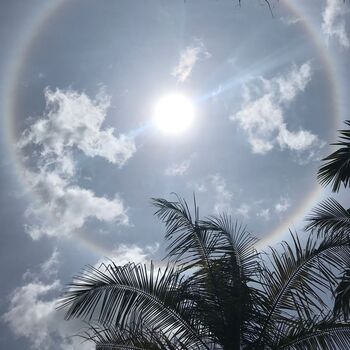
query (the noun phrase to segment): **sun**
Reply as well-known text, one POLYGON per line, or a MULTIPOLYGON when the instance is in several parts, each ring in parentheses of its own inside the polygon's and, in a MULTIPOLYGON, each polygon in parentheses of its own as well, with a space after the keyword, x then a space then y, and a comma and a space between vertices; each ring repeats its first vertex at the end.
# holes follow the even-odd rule
POLYGON ((183 132, 189 128, 192 124, 194 119, 194 107, 190 100, 183 95, 178 93, 174 93, 165 96, 160 99, 156 105, 154 115, 154 122, 157 127, 162 131, 166 133, 173 134, 177 134, 183 132))

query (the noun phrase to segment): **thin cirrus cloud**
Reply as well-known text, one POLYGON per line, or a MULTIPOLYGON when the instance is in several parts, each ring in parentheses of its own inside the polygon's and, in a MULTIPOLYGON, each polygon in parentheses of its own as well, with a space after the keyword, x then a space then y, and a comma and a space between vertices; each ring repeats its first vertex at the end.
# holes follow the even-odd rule
POLYGON ((281 197, 278 203, 276 203, 275 207, 275 211, 279 213, 281 213, 286 212, 289 208, 291 204, 289 199, 284 197, 281 197))
POLYGON ((190 167, 191 163, 191 160, 189 159, 183 161, 178 163, 174 163, 165 169, 165 175, 170 176, 182 176, 187 172, 190 167))
POLYGON ((29 164, 23 175, 32 192, 36 194, 36 199, 27 209, 25 214, 29 222, 26 226, 26 230, 34 240, 44 235, 53 236, 68 235, 74 231, 83 227, 87 219, 93 218, 102 222, 115 222, 119 224, 128 224, 127 210, 119 196, 115 194, 114 198, 99 197, 90 189, 86 189, 79 186, 76 171, 75 155, 80 153, 87 157, 94 157, 99 156, 120 167, 137 151, 133 140, 123 135, 116 137, 113 128, 102 128, 109 105, 109 98, 102 92, 94 99, 90 99, 86 94, 74 91, 57 89, 53 91, 46 88, 45 95, 47 107, 45 113, 24 131, 18 143, 18 147, 24 155, 31 154, 29 158, 25 158, 29 164))
POLYGON ((257 213, 257 217, 261 217, 262 218, 266 221, 268 221, 270 218, 270 209, 268 208, 264 208, 266 209, 262 209, 257 213))
POLYGON ((177 80, 177 81, 182 83, 186 81, 190 75, 196 63, 200 60, 206 59, 211 57, 211 55, 204 45, 202 41, 197 40, 195 45, 188 46, 181 52, 179 61, 177 65, 173 68, 172 74, 177 80))
POLYGON ((202 193, 210 193, 210 197, 214 198, 213 202, 213 206, 212 210, 216 213, 228 212, 232 212, 233 204, 233 193, 227 184, 226 180, 221 174, 217 173, 212 175, 209 175, 198 181, 194 183, 188 183, 189 187, 194 189, 195 192, 202 193))
POLYGON ((325 35, 327 40, 334 39, 343 47, 347 49, 350 47, 350 42, 349 37, 346 31, 346 25, 344 17, 346 10, 344 2, 341 0, 327 0, 325 9, 322 14, 322 20, 323 18, 322 26, 322 30, 325 35))
MULTIPOLYGON (((238 111, 230 117, 231 120, 237 122, 245 132, 252 149, 252 153, 265 154, 274 148, 287 149, 299 153, 306 152, 313 156, 317 153, 316 151, 325 145, 323 141, 319 140, 318 136, 307 130, 290 131, 287 126, 285 114, 285 111, 301 92, 303 92, 311 79, 311 68, 310 63, 305 63, 298 67, 294 65, 288 73, 283 76, 281 75, 268 79, 261 77, 255 80, 253 85, 245 85, 244 101, 238 111)), ((311 158, 306 156, 307 161, 311 158)))

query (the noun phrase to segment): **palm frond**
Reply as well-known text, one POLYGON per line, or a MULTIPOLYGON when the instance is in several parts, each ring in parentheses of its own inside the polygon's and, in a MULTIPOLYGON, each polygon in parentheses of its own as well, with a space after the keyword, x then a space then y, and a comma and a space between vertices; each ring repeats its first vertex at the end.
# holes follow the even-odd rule
MULTIPOLYGON (((338 192, 342 183, 345 187, 349 187, 350 183, 350 130, 349 129, 345 130, 339 130, 340 134, 340 141, 333 145, 340 146, 340 148, 322 160, 326 163, 319 169, 317 177, 321 185, 326 186, 330 184, 332 185, 332 192, 338 192)), ((350 121, 348 120, 344 123, 348 126, 350 126, 350 121)))
POLYGON ((311 322, 305 323, 296 328, 292 329, 291 332, 274 348, 280 350, 300 350, 311 349, 334 350, 334 349, 341 350, 346 350, 350 348, 350 325, 346 323, 340 323, 334 320, 330 320, 328 321, 324 321, 314 324, 311 322))
POLYGON ((283 335, 278 332, 280 322, 289 322, 291 329, 301 321, 311 319, 316 315, 323 315, 329 306, 323 301, 327 291, 332 293, 337 285, 337 272, 346 266, 350 258, 350 246, 348 237, 340 236, 326 237, 319 243, 311 237, 307 241, 304 248, 300 242, 298 236, 291 234, 293 245, 286 242, 282 244, 282 253, 271 247, 271 259, 270 266, 265 265, 261 282, 266 295, 262 307, 266 315, 262 325, 259 343, 265 338, 275 338, 283 335))
POLYGON ((198 266, 207 267, 209 266, 210 255, 215 252, 217 236, 201 228, 199 224, 199 211, 197 206, 195 205, 193 217, 186 201, 177 196, 177 201, 173 202, 158 198, 153 198, 152 203, 157 209, 155 213, 162 222, 165 223, 166 229, 165 238, 170 242, 167 248, 168 252, 167 258, 180 263, 184 271, 198 266))
POLYGON ((67 308, 66 319, 77 317, 91 321, 95 316, 100 324, 117 324, 122 328, 134 321, 136 315, 141 315, 150 327, 157 328, 161 327, 174 334, 184 343, 191 342, 201 342, 202 325, 198 324, 197 319, 192 319, 190 313, 192 300, 187 300, 185 296, 186 292, 185 283, 176 268, 168 265, 164 270, 160 269, 156 272, 152 263, 148 269, 146 265, 136 264, 128 264, 120 267, 110 263, 105 271, 89 266, 73 280, 59 304, 59 308, 67 308))
POLYGON ((226 255, 230 256, 232 259, 232 267, 237 268, 240 278, 251 278, 257 274, 259 270, 259 255, 255 249, 255 245, 258 240, 248 232, 245 227, 236 222, 232 222, 231 218, 227 214, 223 214, 217 217, 211 217, 201 222, 201 226, 205 228, 206 230, 216 232, 218 235, 216 249, 226 255))
POLYGON ((339 316, 347 321, 350 317, 350 268, 348 267, 347 267, 336 289, 336 294, 334 306, 334 314, 339 317, 339 316))
POLYGON ((334 234, 338 233, 345 234, 350 234, 350 210, 345 208, 338 202, 332 198, 328 198, 319 204, 311 213, 306 219, 309 222, 305 228, 305 230, 309 231, 316 232, 318 236, 328 234, 334 234))
MULTIPOLYGON (((86 340, 94 342, 96 345, 96 350, 115 350, 119 349, 138 350, 179 350, 183 349, 183 344, 174 336, 166 334, 159 329, 155 329, 149 328, 145 322, 140 318, 126 327, 121 328, 117 326, 102 327, 99 325, 90 325, 90 326, 82 337, 86 340)), ((199 347, 193 346, 193 350, 199 347)))

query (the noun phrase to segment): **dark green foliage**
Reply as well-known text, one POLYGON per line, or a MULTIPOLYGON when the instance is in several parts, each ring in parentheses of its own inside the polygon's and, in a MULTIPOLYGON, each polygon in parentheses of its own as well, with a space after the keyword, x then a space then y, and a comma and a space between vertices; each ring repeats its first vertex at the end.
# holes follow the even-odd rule
POLYGON ((176 201, 171 202, 164 199, 154 199, 156 214, 165 225, 169 264, 160 270, 152 265, 128 264, 122 267, 111 263, 99 269, 90 266, 73 280, 62 299, 61 306, 67 309, 66 319, 77 317, 86 320, 91 326, 83 337, 96 343, 96 349, 165 349, 169 350, 200 349, 346 349, 350 348, 350 327, 346 321, 350 315, 349 300, 349 272, 345 274, 339 285, 339 278, 350 264, 350 247, 348 234, 323 234, 319 238, 312 236, 303 245, 296 234, 291 234, 291 243, 283 242, 279 249, 274 248, 259 254, 254 247, 257 241, 245 228, 235 223, 226 215, 201 220, 196 205, 193 214, 185 201, 177 197, 176 201))
MULTIPOLYGON (((338 149, 327 157, 322 160, 326 162, 323 166, 321 166, 318 172, 318 179, 321 184, 325 186, 331 184, 333 192, 338 192, 342 183, 345 187, 349 187, 350 183, 350 128, 345 130, 339 130, 340 134, 340 140, 333 145, 340 146, 338 149)), ((350 121, 349 120, 345 121, 346 126, 350 126, 350 121)))

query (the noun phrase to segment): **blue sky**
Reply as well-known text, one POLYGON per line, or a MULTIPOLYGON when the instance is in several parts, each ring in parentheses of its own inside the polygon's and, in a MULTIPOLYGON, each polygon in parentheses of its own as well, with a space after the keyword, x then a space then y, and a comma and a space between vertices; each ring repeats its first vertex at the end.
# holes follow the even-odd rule
MULTIPOLYGON (((336 140, 336 130, 348 116, 350 26, 349 5, 339 0, 285 1, 273 2, 272 17, 268 8, 257 1, 242 1, 241 8, 232 0, 174 1, 152 0, 98 1, 1 1, 0 26, 1 53, 0 58, 1 157, 0 170, 2 232, 0 236, 2 287, 0 293, 0 348, 67 349, 92 349, 90 345, 68 337, 81 325, 63 321, 63 315, 55 310, 56 301, 65 283, 86 264, 98 265, 105 257, 113 258, 116 263, 158 261, 164 255, 163 228, 153 216, 150 197, 176 198, 170 193, 175 192, 191 201, 194 192, 203 216, 225 211, 247 226, 261 241, 260 248, 288 238, 288 228, 299 230, 303 227, 303 219, 314 205, 330 193, 316 185, 316 174, 321 158, 332 150, 328 145, 336 140), (174 92, 183 95, 192 103, 195 111, 192 125, 182 133, 165 133, 154 124, 155 107, 161 98, 174 92)), ((339 201, 346 206, 346 195, 340 192, 339 201)))

